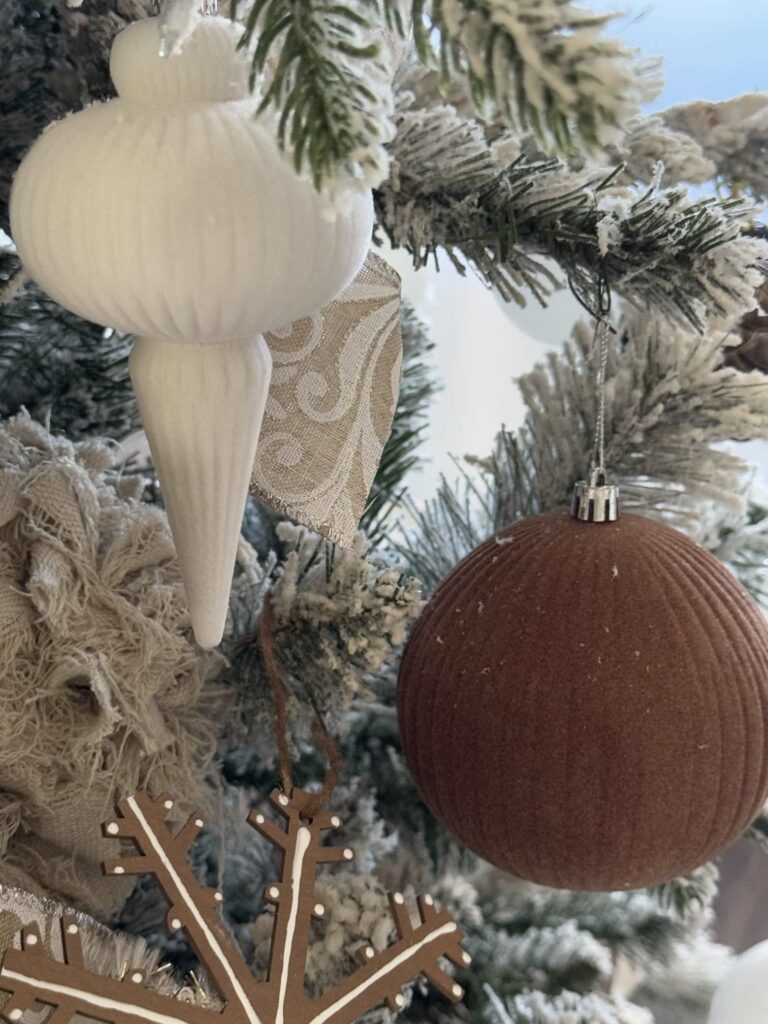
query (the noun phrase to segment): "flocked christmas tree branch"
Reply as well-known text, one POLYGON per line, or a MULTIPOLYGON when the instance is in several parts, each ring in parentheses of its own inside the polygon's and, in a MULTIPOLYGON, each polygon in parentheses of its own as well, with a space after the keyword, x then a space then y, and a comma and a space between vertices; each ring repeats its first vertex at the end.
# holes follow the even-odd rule
POLYGON ((614 289, 639 307, 650 306, 672 319, 683 320, 698 328, 712 315, 734 318, 753 305, 753 292, 761 278, 754 265, 768 256, 766 244, 740 235, 749 206, 737 200, 691 199, 684 188, 664 190, 619 185, 617 180, 622 168, 574 171, 566 163, 521 150, 521 139, 504 134, 490 142, 486 126, 433 97, 433 82, 415 76, 403 83, 397 133, 392 143, 393 165, 390 177, 375 194, 378 220, 393 245, 407 248, 419 268, 443 252, 461 269, 471 266, 506 298, 524 304, 527 291, 543 299, 551 290, 558 271, 586 306, 591 307, 597 279, 605 275, 614 289))
MULTIPOLYGON (((67 311, 32 283, 25 283, 0 309, 0 415, 13 416, 23 407, 36 419, 49 421, 55 431, 64 431, 72 440, 95 434, 121 439, 139 426, 140 420, 128 373, 129 337, 102 328, 67 311)), ((4 280, 20 284, 19 260, 11 251, 0 249, 0 289, 4 280)))
POLYGON ((488 1015, 492 1024, 592 1024, 598 1020, 602 1024, 653 1024, 653 1016, 648 1012, 622 998, 615 998, 597 993, 584 996, 575 992, 566 991, 553 995, 548 995, 541 992, 527 992, 504 1002, 489 987, 490 1010, 488 1015))
MULTIPOLYGON (((768 431, 768 383, 760 374, 745 375, 722 366, 720 334, 703 339, 682 329, 675 330, 661 318, 636 313, 627 317, 609 355, 607 405, 607 458, 621 484, 624 507, 671 520, 716 549, 723 539, 712 527, 712 508, 718 509, 721 520, 746 514, 741 484, 746 466, 739 457, 720 445, 724 441, 764 437, 768 431)), ((404 550, 417 577, 435 585, 469 550, 490 534, 524 516, 539 513, 566 502, 574 482, 584 476, 589 467, 596 400, 591 330, 581 324, 562 353, 553 356, 518 381, 528 413, 519 432, 500 431, 490 457, 473 461, 476 471, 467 471, 457 487, 444 481, 437 497, 422 510, 414 510, 420 528, 409 536, 404 550)), ((762 586, 762 572, 754 573, 746 563, 743 578, 762 586)), ((735 543, 730 560, 737 570, 740 563, 735 543)))
MULTIPOLYGON (((737 200, 692 202, 683 188, 664 192, 618 184, 618 169, 578 170, 540 154, 524 136, 492 130, 471 114, 471 104, 454 97, 456 106, 442 100, 436 73, 400 75, 395 92, 398 109, 394 124, 378 133, 379 145, 396 130, 396 135, 374 162, 392 160, 391 173, 375 195, 379 225, 395 245, 409 249, 418 267, 444 252, 460 266, 471 265, 506 298, 524 302, 529 291, 543 298, 553 288, 553 275, 569 282, 587 303, 597 274, 607 272, 614 288, 639 305, 648 303, 670 315, 700 324, 708 313, 737 315, 750 307, 754 274, 744 271, 767 254, 765 245, 738 236, 750 207, 737 200)), ((336 19, 339 45, 368 31, 354 19, 355 4, 332 9, 311 4, 312 17, 336 19)), ((392 90, 377 57, 356 62, 366 86, 388 108, 392 90)), ((313 131, 334 131, 333 118, 345 117, 347 107, 319 88, 305 96, 314 105, 333 101, 327 117, 312 118, 313 131)), ((313 33, 313 21, 302 16, 303 8, 290 5, 290 18, 279 21, 281 32, 313 33)), ((286 61, 281 88, 285 90, 301 65, 281 36, 271 43, 286 61)), ((110 0, 87 0, 83 9, 95 33, 109 15, 110 0)), ((642 179, 651 169, 642 142, 638 153, 615 148, 615 157, 626 157, 642 179)), ((91 72, 100 85, 94 94, 81 84, 81 95, 72 106, 104 94, 105 55, 91 72)), ((303 103, 293 108, 287 91, 281 98, 285 132, 294 117, 307 117, 310 109, 303 103)), ((40 122, 15 124, 17 152, 32 142, 40 122)), ((334 76, 343 74, 344 59, 332 49, 323 50, 323 67, 334 76)), ((283 0, 251 7, 249 16, 276 18, 283 0)), ((13 36, 17 49, 37 39, 23 32, 13 36)), ((375 11, 365 3, 360 9, 373 26, 375 11)), ((280 77, 267 77, 267 89, 277 90, 280 77)), ((353 164, 372 152, 363 148, 351 158, 353 164)), ((317 37, 328 42, 328 29, 320 26, 317 37)), ((443 4, 434 16, 447 18, 448 6, 443 4)), ((56 59, 68 67, 66 51, 56 59)))
MULTIPOLYGON (((714 168, 707 178, 713 178, 719 186, 735 194, 744 193, 763 203, 768 195, 768 176, 766 169, 768 118, 768 93, 752 93, 717 102, 694 101, 672 107, 658 115, 662 122, 680 138, 688 140, 687 146, 698 146, 704 159, 714 168)), ((697 180, 682 176, 680 180, 697 180)))
MULTIPOLYGON (((382 146, 391 135, 389 83, 378 61, 379 47, 372 34, 378 18, 378 4, 367 0, 348 5, 318 0, 254 0, 244 17, 245 28, 241 46, 253 45, 251 86, 255 88, 258 78, 267 73, 259 112, 273 106, 278 113, 277 133, 280 146, 290 151, 295 167, 300 171, 308 166, 318 188, 330 177, 345 178, 371 185, 386 175, 387 158, 382 146)), ((237 16, 241 3, 232 0, 230 8, 233 17, 237 16)))
POLYGON ((426 64, 435 51, 445 85, 456 78, 465 79, 477 107, 490 121, 498 121, 521 132, 531 131, 547 149, 565 153, 583 149, 598 150, 622 134, 624 125, 657 86, 649 64, 641 64, 622 42, 603 33, 612 19, 564 0, 439 0, 432 4, 419 0, 413 5, 415 36, 419 55, 426 64))
MULTIPOLYGON (((535 133, 545 147, 563 152, 599 149, 620 134, 620 124, 634 113, 649 89, 648 66, 640 63, 620 42, 603 33, 609 18, 576 8, 569 0, 472 0, 413 0, 410 9, 419 58, 426 64, 440 66, 442 80, 466 80, 478 108, 492 120, 535 133)), ((281 0, 255 0, 246 11, 243 45, 252 46, 253 82, 261 75, 268 77, 261 108, 275 107, 279 115, 279 138, 299 169, 308 166, 317 185, 333 176, 378 184, 386 175, 387 157, 382 147, 393 134, 385 70, 378 66, 383 32, 408 32, 407 4, 394 0, 362 0, 344 4, 281 0)), ((242 4, 232 0, 230 10, 236 16, 242 4)))

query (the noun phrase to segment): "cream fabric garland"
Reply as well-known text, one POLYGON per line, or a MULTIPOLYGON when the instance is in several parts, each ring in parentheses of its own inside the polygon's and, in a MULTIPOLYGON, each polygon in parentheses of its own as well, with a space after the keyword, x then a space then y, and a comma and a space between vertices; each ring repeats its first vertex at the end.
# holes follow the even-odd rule
POLYGON ((319 312, 266 335, 273 359, 273 375, 252 478, 252 492, 257 498, 343 546, 352 544, 390 431, 399 391, 402 360, 399 275, 377 254, 370 251, 364 265, 350 286, 319 312))
POLYGON ((189 634, 189 619, 169 528, 163 512, 137 500, 142 481, 118 473, 121 450, 100 438, 74 444, 22 415, 0 423, 0 678, 3 698, 0 719, 0 883, 71 902, 105 919, 120 908, 133 883, 104 879, 100 865, 106 853, 99 828, 119 792, 145 784, 154 790, 176 789, 193 805, 213 802, 206 781, 228 712, 223 689, 215 680, 224 662, 218 654, 200 652, 189 634))

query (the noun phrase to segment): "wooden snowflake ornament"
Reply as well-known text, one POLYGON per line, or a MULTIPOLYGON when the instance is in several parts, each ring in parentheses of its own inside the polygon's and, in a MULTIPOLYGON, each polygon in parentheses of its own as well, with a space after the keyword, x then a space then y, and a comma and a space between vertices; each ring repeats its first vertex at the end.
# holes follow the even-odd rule
POLYGON ((221 893, 198 884, 185 854, 205 823, 195 815, 173 836, 166 820, 174 802, 167 794, 155 799, 142 792, 119 801, 116 818, 104 825, 105 836, 132 840, 139 854, 105 862, 105 873, 113 875, 154 874, 169 905, 166 924, 171 931, 183 930, 225 1004, 219 1012, 158 994, 146 987, 143 973, 135 970, 120 980, 95 974, 85 969, 77 921, 67 914, 60 920, 66 961, 60 962, 47 955, 37 925, 23 929, 20 949, 7 949, 0 968, 0 990, 10 994, 3 1011, 6 1020, 15 1024, 37 1003, 54 1008, 45 1024, 68 1024, 76 1013, 111 1024, 213 1024, 349 1024, 384 1001, 393 1012, 405 1005, 402 987, 422 973, 447 998, 458 1002, 464 990, 440 966, 441 957, 465 967, 470 959, 461 949, 462 933, 446 911, 437 911, 431 896, 418 897, 418 924, 414 924, 402 893, 389 895, 397 940, 382 953, 366 945, 355 954, 360 966, 350 977, 315 998, 305 993, 305 971, 311 919, 323 918, 324 908, 314 893, 317 866, 353 860, 351 849, 322 845, 323 834, 341 825, 338 816, 323 811, 310 818, 303 813, 312 795, 296 788, 289 796, 276 789, 269 798, 286 822, 284 830, 256 811, 249 814, 248 823, 282 853, 281 881, 268 887, 265 898, 276 907, 268 976, 264 982, 255 980, 220 917, 221 893))

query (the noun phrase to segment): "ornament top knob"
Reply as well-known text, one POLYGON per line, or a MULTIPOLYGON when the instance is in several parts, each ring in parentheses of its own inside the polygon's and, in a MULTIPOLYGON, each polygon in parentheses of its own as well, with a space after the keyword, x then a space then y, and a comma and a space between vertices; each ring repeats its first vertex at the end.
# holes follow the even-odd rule
POLYGON ((572 518, 587 522, 613 522, 618 519, 619 509, 619 486, 609 483, 603 470, 599 468, 593 468, 590 473, 589 479, 577 482, 574 487, 571 506, 571 514, 572 518))
POLYGON ((240 33, 237 26, 225 18, 214 17, 201 20, 182 48, 165 58, 158 56, 161 38, 158 18, 148 18, 134 22, 115 37, 110 59, 110 74, 120 99, 143 104, 157 105, 242 100, 249 96, 247 58, 236 46, 240 33))

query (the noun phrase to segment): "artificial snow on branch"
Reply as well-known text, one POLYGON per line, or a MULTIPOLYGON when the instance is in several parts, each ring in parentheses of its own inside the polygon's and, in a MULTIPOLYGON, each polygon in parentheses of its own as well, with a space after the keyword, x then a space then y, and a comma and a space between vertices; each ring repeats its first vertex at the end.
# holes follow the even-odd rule
POLYGON ((653 64, 638 62, 637 55, 604 31, 612 18, 577 6, 568 0, 439 0, 433 3, 414 0, 414 27, 418 52, 426 63, 435 52, 445 86, 454 78, 465 78, 478 110, 489 120, 497 120, 521 132, 531 131, 546 148, 563 153, 582 149, 599 150, 622 137, 625 123, 660 88, 653 64))
POLYGON ((559 951, 562 974, 556 975, 558 987, 583 989, 595 987, 594 980, 569 971, 569 962, 589 964, 593 972, 614 974, 615 958, 621 956, 634 963, 661 968, 674 959, 680 947, 708 937, 714 915, 712 906, 717 893, 718 872, 713 865, 706 865, 680 880, 675 880, 663 889, 641 890, 622 893, 589 893, 550 889, 521 881, 493 869, 483 868, 475 876, 483 919, 488 932, 477 935, 476 960, 493 964, 486 977, 520 974, 530 969, 551 929, 567 928, 568 948, 559 951), (611 964, 596 955, 594 942, 611 955, 611 964), (541 938, 528 945, 523 941, 530 933, 541 938), (500 946, 498 963, 494 963, 496 945, 500 946), (505 969, 502 964, 505 949, 509 954, 505 969))
POLYGON ((752 93, 717 102, 697 100, 677 105, 646 118, 639 118, 627 123, 625 136, 608 149, 609 158, 624 161, 626 168, 626 177, 633 181, 651 182, 660 171, 662 184, 670 186, 683 182, 694 184, 713 183, 725 194, 748 195, 760 204, 768 197, 768 173, 766 169, 768 153, 768 93, 752 93))
POLYGON ((718 172, 713 161, 706 156, 700 144, 688 135, 674 130, 658 115, 646 118, 636 119, 621 142, 608 154, 625 165, 621 182, 642 182, 648 184, 658 182, 666 188, 681 183, 702 184, 713 180, 718 172))
MULTIPOLYGON (((545 147, 563 152, 600 150, 621 136, 621 126, 658 87, 657 76, 627 48, 604 31, 611 18, 579 9, 568 0, 446 0, 440 2, 359 0, 342 4, 312 0, 254 0, 243 15, 245 26, 243 44, 252 47, 253 82, 266 75, 261 109, 276 108, 280 142, 291 154, 298 170, 308 164, 317 186, 331 178, 353 178, 375 186, 385 178, 388 160, 384 147, 393 134, 387 62, 382 63, 387 33, 408 31, 406 11, 409 6, 417 53, 423 64, 439 66, 443 82, 465 81, 482 116, 536 135, 545 147)), ((230 11, 236 16, 241 0, 231 0, 230 11)))
POLYGON ((275 653, 290 693, 289 713, 307 720, 313 714, 338 716, 354 696, 365 689, 365 676, 378 670, 394 648, 402 644, 421 606, 419 583, 405 574, 401 565, 370 550, 370 544, 361 533, 349 548, 342 549, 307 529, 285 522, 276 525, 272 555, 261 565, 253 551, 241 544, 241 574, 235 578, 231 600, 232 628, 225 637, 224 650, 231 664, 224 677, 240 698, 251 737, 261 736, 272 719, 272 701, 258 638, 264 595, 271 590, 276 619, 275 653))
POLYGON ((521 990, 539 987, 545 972, 550 986, 582 990, 603 988, 610 981, 614 965, 612 952, 604 943, 574 920, 569 919, 552 925, 532 926, 517 934, 499 929, 493 929, 493 943, 489 942, 481 952, 484 973, 489 977, 503 978, 504 988, 521 990))
MULTIPOLYGON (((624 508, 663 518, 706 542, 708 517, 701 512, 712 504, 737 511, 745 507, 741 486, 746 466, 741 459, 720 442, 765 437, 768 432, 768 383, 761 374, 741 374, 722 365, 720 334, 703 337, 672 327, 659 317, 630 312, 614 338, 608 361, 606 461, 621 485, 624 508)), ((492 533, 522 517, 549 510, 567 501, 573 486, 589 470, 597 396, 592 331, 584 323, 576 326, 571 343, 518 381, 528 414, 518 433, 501 430, 489 458, 472 460, 477 472, 464 472, 464 483, 455 488, 444 481, 436 498, 415 513, 419 529, 408 534, 403 550, 415 574, 429 586, 436 584, 465 554, 492 533)))
POLYGON ((682 1009, 691 1011, 694 1020, 701 1014, 706 1014, 717 986, 733 962, 733 951, 703 935, 679 944, 666 963, 652 965, 647 968, 645 976, 634 997, 655 1011, 663 1009, 678 1015, 682 1009))
MULTIPOLYGON (((344 4, 324 0, 253 0, 244 16, 245 29, 240 45, 252 47, 252 89, 264 77, 259 113, 273 107, 276 112, 277 136, 281 146, 290 152, 297 172, 308 166, 317 188, 329 179, 352 181, 366 188, 378 183, 386 174, 388 160, 384 147, 392 135, 390 82, 386 65, 381 61, 376 32, 381 32, 377 3, 367 0, 344 4)), ((231 17, 236 17, 241 4, 238 0, 230 0, 231 17)))
POLYGON ((504 1002, 491 989, 487 988, 490 1004, 488 1019, 492 1024, 596 1024, 653 1024, 653 1016, 649 1011, 628 1002, 621 998, 614 998, 597 993, 584 995, 566 991, 550 996, 540 992, 527 992, 504 1002))
POLYGON ((700 147, 704 157, 714 163, 716 180, 734 193, 745 192, 761 203, 768 197, 768 93, 752 93, 719 102, 695 101, 674 106, 662 112, 659 116, 670 129, 693 140, 700 147))
POLYGON ((420 96, 416 105, 413 92, 424 80, 417 78, 403 81, 396 136, 391 145, 393 163, 390 177, 375 194, 378 221, 394 247, 406 247, 417 267, 425 266, 442 251, 463 272, 468 264, 505 298, 524 305, 526 290, 543 300, 553 287, 553 264, 587 308, 593 308, 597 280, 606 279, 615 291, 640 308, 651 307, 671 319, 701 328, 708 318, 734 319, 753 304, 753 293, 762 278, 755 264, 768 256, 768 246, 760 240, 742 237, 741 229, 751 206, 738 200, 692 199, 683 188, 663 190, 618 184, 620 168, 572 170, 567 164, 535 154, 517 137, 502 134, 490 140, 485 125, 459 114, 454 106, 420 96))

